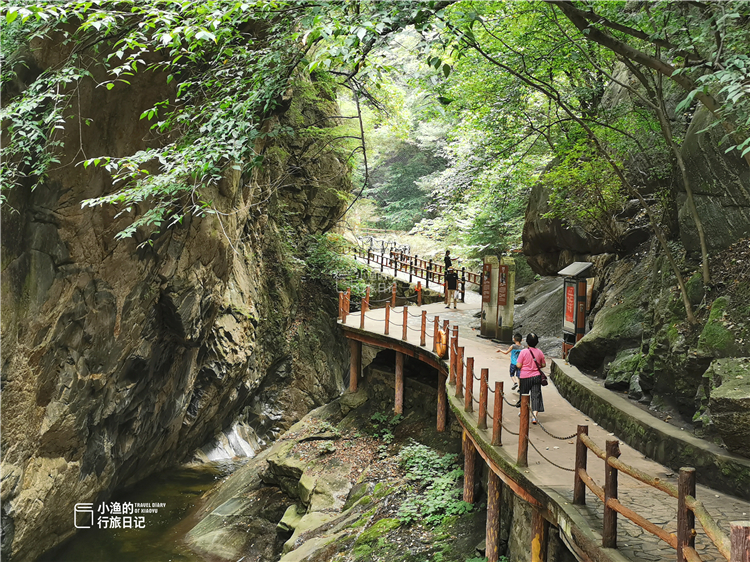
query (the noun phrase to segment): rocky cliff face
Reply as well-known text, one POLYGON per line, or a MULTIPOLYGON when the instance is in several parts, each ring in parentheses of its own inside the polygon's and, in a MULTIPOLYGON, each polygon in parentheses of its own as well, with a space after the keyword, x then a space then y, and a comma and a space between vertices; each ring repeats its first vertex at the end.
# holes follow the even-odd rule
MULTIPOLYGON (((591 261, 597 266, 588 334, 570 351, 569 362, 606 379, 605 386, 658 409, 666 408, 688 421, 693 420, 698 428, 721 438, 729 450, 747 455, 747 448, 738 444, 750 440, 750 428, 745 413, 750 407, 750 395, 741 381, 749 377, 746 361, 735 359, 750 355, 750 327, 746 322, 750 306, 750 272, 746 265, 750 224, 750 167, 734 153, 725 154, 720 142, 723 132, 717 127, 705 131, 712 119, 708 112, 698 108, 685 132, 681 148, 709 246, 714 287, 705 290, 699 272, 699 244, 694 223, 687 210, 681 174, 674 174, 674 204, 664 212, 665 220, 678 219, 668 227, 674 235, 670 245, 687 286, 688 296, 700 322, 695 326, 688 325, 674 275, 654 237, 649 240, 649 229, 638 227, 626 232, 625 243, 619 248, 610 247, 574 228, 567 228, 559 221, 541 217, 548 209, 548 194, 541 184, 534 188, 528 206, 524 231, 524 250, 534 271, 550 275, 574 261, 591 261), (736 385, 727 385, 729 378, 713 375, 729 357, 737 361, 736 385)), ((622 88, 612 87, 604 102, 611 104, 628 102, 622 88)), ((636 200, 623 211, 623 228, 638 209, 636 200)))
MULTIPOLYGON (((73 505, 103 499, 116 488, 131 484, 184 458, 243 412, 287 427, 306 412, 340 394, 348 354, 335 328, 336 300, 321 287, 304 281, 304 268, 294 256, 294 245, 308 234, 329 230, 342 210, 339 192, 349 190, 346 165, 329 151, 301 170, 289 171, 300 140, 257 147, 268 156, 263 171, 250 178, 229 174, 219 188, 205 196, 223 213, 191 218, 159 235, 150 246, 137 247, 144 237, 117 242, 114 236, 125 224, 112 208, 81 209, 81 200, 109 192, 111 183, 101 171, 65 164, 101 154, 124 156, 156 143, 139 114, 171 93, 162 75, 143 73, 130 88, 117 86, 110 92, 84 81, 79 90, 80 111, 67 126, 62 165, 41 188, 13 191, 2 209, 2 552, 4 559, 30 560, 74 534, 73 505), (92 126, 78 128, 78 118, 91 118, 92 126)), ((332 99, 300 100, 290 92, 290 110, 277 118, 291 125, 308 125, 334 110, 332 99)), ((42 42, 27 57, 31 75, 56 63, 61 46, 42 42)))

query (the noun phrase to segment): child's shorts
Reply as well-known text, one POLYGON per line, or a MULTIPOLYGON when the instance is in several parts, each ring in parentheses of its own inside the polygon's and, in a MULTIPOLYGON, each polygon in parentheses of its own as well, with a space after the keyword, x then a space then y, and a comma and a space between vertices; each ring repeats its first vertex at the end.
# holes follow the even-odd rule
POLYGON ((514 377, 518 377, 519 375, 519 371, 520 371, 517 365, 515 364, 511 364, 510 367, 510 374, 511 378, 514 377))

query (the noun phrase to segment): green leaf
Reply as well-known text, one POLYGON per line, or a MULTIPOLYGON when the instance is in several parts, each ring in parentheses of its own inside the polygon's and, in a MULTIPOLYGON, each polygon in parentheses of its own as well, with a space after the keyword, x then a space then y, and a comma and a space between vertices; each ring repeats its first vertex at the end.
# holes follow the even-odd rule
POLYGON ((114 85, 114 84, 110 82, 111 83, 107 83, 106 86, 107 90, 109 90, 113 89, 114 85))

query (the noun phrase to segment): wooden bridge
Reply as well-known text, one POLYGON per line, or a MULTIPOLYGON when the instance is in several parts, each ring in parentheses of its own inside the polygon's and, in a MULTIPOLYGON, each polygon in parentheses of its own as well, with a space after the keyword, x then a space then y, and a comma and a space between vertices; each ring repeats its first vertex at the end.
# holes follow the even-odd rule
MULTIPOLYGON (((339 294, 339 323, 351 346, 350 390, 355 392, 362 373, 362 344, 396 351, 394 411, 403 414, 404 376, 404 357, 412 357, 437 370, 437 431, 446 430, 449 408, 462 428, 464 457, 464 501, 474 503, 474 481, 478 462, 488 465, 486 551, 489 562, 498 561, 499 539, 500 490, 504 484, 532 507, 531 562, 545 562, 549 525, 555 526, 567 547, 580 561, 709 561, 750 562, 750 521, 741 521, 750 511, 750 504, 696 484, 695 469, 681 468, 676 482, 670 482, 671 471, 638 453, 589 420, 557 394, 552 383, 544 389, 545 413, 540 415, 538 425, 529 426, 529 397, 505 392, 502 378, 508 373, 508 358, 495 353, 497 347, 492 342, 476 337, 466 326, 465 318, 472 315, 464 303, 455 311, 445 311, 442 304, 372 308, 367 297, 362 299, 360 312, 350 313, 351 292, 339 294), (442 342, 447 342, 447 357, 438 355, 442 342), (520 411, 514 407, 520 398, 520 411)), ((554 369, 568 368, 561 362, 553 359, 554 369)))

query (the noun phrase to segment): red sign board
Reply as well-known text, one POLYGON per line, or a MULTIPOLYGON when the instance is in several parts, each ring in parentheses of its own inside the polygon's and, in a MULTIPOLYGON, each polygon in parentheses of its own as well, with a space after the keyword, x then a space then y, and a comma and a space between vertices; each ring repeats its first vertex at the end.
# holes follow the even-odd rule
POLYGON ((575 300, 575 288, 574 281, 568 282, 566 279, 565 288, 565 300, 564 319, 563 326, 564 330, 574 334, 575 331, 575 315, 576 311, 575 300))
POLYGON ((489 303, 490 299, 491 283, 490 284, 491 268, 492 268, 491 264, 484 264, 482 274, 482 303, 489 303))
POLYGON ((508 265, 500 265, 499 268, 498 291, 498 306, 504 306, 507 304, 508 282, 508 272, 509 268, 508 265))

